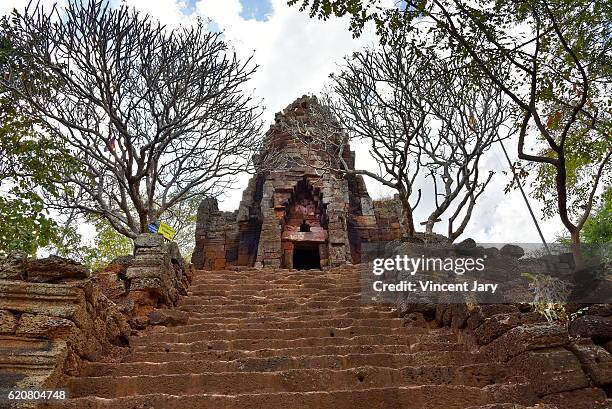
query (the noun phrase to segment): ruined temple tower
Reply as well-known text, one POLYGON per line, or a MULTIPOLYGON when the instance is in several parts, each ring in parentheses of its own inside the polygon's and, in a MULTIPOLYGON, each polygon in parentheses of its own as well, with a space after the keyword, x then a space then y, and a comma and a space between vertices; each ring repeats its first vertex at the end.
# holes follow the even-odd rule
MULTIPOLYGON (((368 194, 363 178, 359 176, 347 176, 328 170, 335 168, 328 160, 312 150, 311 135, 320 135, 324 132, 318 119, 323 109, 315 97, 303 96, 276 115, 275 122, 264 136, 264 146, 256 164, 257 172, 250 180, 237 210, 233 212, 219 212, 216 199, 205 199, 199 207, 196 234, 196 244, 192 259, 194 267, 213 270, 222 269, 229 265, 236 265, 303 269, 336 266, 349 262, 360 262, 362 243, 385 241, 399 237, 401 212, 393 200, 373 202, 368 194)), ((336 133, 328 137, 341 155, 349 169, 354 169, 354 154, 348 145, 342 145, 342 133, 336 133)))

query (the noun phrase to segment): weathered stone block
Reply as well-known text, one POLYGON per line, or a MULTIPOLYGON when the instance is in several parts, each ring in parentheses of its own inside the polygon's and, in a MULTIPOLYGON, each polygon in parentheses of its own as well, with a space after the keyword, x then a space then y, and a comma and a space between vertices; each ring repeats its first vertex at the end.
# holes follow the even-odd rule
POLYGON ((0 279, 9 280, 26 280, 26 271, 27 267, 28 255, 24 252, 14 252, 4 259, 0 260, 0 279))
POLYGON ((481 350, 486 353, 494 360, 504 362, 515 356, 527 351, 542 348, 553 347, 565 345, 569 342, 569 338, 565 328, 559 325, 551 323, 541 324, 521 326, 513 328, 487 345, 482 347, 481 350))
POLYGON ((69 348, 64 340, 53 340, 11 336, 0 336, 0 343, 3 351, 0 355, 0 364, 3 369, 3 387, 15 389, 40 388, 52 388, 58 385, 63 376, 63 368, 69 354, 69 348))
POLYGON ((509 360, 507 365, 510 370, 516 379, 530 384, 536 393, 540 396, 588 387, 589 382, 583 371, 580 363, 576 356, 569 351, 560 347, 549 348, 527 351, 509 360))
POLYGON ((523 257, 525 253, 523 249, 519 246, 510 244, 505 244, 500 250, 500 254, 506 256, 512 257, 515 258, 519 258, 523 257))
POLYGON ((36 337, 57 338, 65 338, 71 334, 78 331, 78 329, 74 323, 67 319, 58 317, 48 316, 40 314, 26 314, 21 314, 16 331, 15 331, 17 335, 36 337))
POLYGON ((595 316, 607 317, 612 316, 612 304, 595 304, 588 307, 588 315, 595 316))
MULTIPOLYGON (((584 388, 576 390, 547 395, 541 399, 541 402, 545 404, 552 404, 559 408, 568 409, 594 409, 593 402, 604 402, 606 399, 606 394, 602 389, 596 388, 584 388)), ((607 406, 600 406, 601 409, 607 409, 607 406)))
POLYGON ((189 318, 188 313, 178 310, 158 309, 153 311, 149 315, 149 323, 152 325, 173 326, 186 324, 189 318))
POLYGON ((472 311, 470 311, 470 315, 467 321, 467 327, 470 329, 474 329, 483 323, 486 319, 491 317, 497 314, 508 313, 517 313, 519 312, 518 308, 514 305, 500 304, 492 304, 488 305, 476 305, 472 311))
POLYGON ((577 318, 570 323, 569 330, 571 336, 592 338, 599 342, 604 343, 612 339, 612 317, 591 315, 586 315, 577 318))
POLYGON ((100 288, 103 293, 108 297, 113 300, 117 300, 121 297, 127 293, 126 282, 120 278, 116 271, 110 270, 98 271, 94 276, 93 279, 100 288))
POLYGON ((330 229, 329 232, 329 243, 332 244, 343 244, 348 242, 346 230, 345 231, 342 227, 341 229, 330 229))
POLYGON ((164 282, 161 277, 148 276, 150 277, 136 277, 131 279, 130 283, 129 292, 131 293, 137 291, 145 291, 156 297, 161 298, 162 302, 167 301, 167 297, 164 297, 164 282))
POLYGON ((280 259, 265 259, 264 262, 264 267, 269 268, 280 268, 281 264, 281 263, 280 259))
POLYGON ((0 310, 0 334, 10 334, 14 333, 17 325, 17 320, 15 316, 9 311, 4 310, 0 310))
POLYGON ((82 292, 73 286, 65 284, 29 283, 18 281, 0 280, 0 309, 9 310, 21 313, 43 314, 66 318, 72 318, 78 309, 78 305, 83 298, 82 292))
POLYGON ((569 344, 569 349, 575 354, 585 370, 595 385, 600 386, 612 385, 612 355, 602 347, 593 343, 590 339, 582 339, 569 344))
POLYGON ((39 282, 43 283, 69 279, 84 279, 89 277, 89 270, 81 264, 71 260, 52 255, 47 258, 32 260, 27 263, 26 271, 27 281, 32 282, 39 282))
POLYGON ((153 278, 162 280, 164 276, 168 274, 168 270, 167 266, 161 265, 157 263, 152 265, 146 266, 130 267, 127 271, 127 278, 131 281, 130 288, 132 288, 134 279, 138 279, 153 278))
POLYGON ((165 240, 160 234, 152 233, 145 233, 138 235, 134 241, 134 244, 136 249, 140 248, 157 247, 161 248, 164 244, 165 240))
POLYGON ((540 314, 535 312, 529 313, 520 313, 516 312, 512 313, 498 314, 484 320, 484 322, 472 332, 475 341, 477 345, 485 345, 491 342, 495 339, 511 329, 523 325, 525 325, 546 322, 545 318, 540 314))

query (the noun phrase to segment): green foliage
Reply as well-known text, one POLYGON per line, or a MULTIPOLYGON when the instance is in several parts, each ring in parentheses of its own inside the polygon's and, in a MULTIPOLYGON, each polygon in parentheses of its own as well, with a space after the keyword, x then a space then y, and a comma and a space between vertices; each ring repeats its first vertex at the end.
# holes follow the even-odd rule
POLYGON ((42 212, 42 204, 39 197, 33 194, 28 197, 22 196, 18 198, 10 198, 0 197, 0 257, 5 256, 14 251, 23 251, 31 255, 35 255, 37 249, 48 245, 57 238, 57 227, 54 221, 42 212))
POLYGON ((160 220, 171 226, 177 233, 173 240, 178 246, 182 256, 187 260, 193 251, 195 243, 194 241, 197 218, 197 212, 199 205, 203 198, 198 195, 190 198, 179 203, 175 206, 169 209, 160 220))
POLYGON ((57 239, 57 225, 43 210, 43 199, 37 192, 37 187, 54 189, 50 181, 57 168, 53 165, 56 160, 50 142, 35 134, 33 122, 19 113, 0 96, 0 191, 2 195, 0 202, 0 256, 18 250, 34 255, 39 247, 47 246, 57 239))
MULTIPOLYGON (((570 213, 576 216, 584 210, 584 204, 588 199, 592 186, 594 176, 598 169, 599 164, 610 148, 610 141, 598 133, 586 130, 586 125, 578 131, 569 133, 564 146, 564 152, 566 164, 565 169, 565 175, 568 197, 568 206, 570 213)), ((543 215, 548 218, 555 216, 558 210, 557 203, 557 192, 556 185, 557 171, 552 165, 545 163, 532 163, 527 168, 535 171, 536 177, 532 185, 532 195, 544 204, 543 209, 543 215)), ((603 172, 603 184, 612 184, 612 174, 603 172)), ((556 153, 549 149, 545 149, 539 153, 547 157, 555 157, 556 153)))
POLYGON ((95 224, 97 234, 94 240, 94 247, 88 250, 84 261, 92 270, 96 270, 102 268, 114 259, 120 256, 129 255, 133 253, 133 241, 129 238, 117 232, 109 223, 104 220, 98 220, 95 224))
POLYGON ((133 254, 133 243, 131 239, 118 233, 105 219, 99 219, 92 222, 96 229, 96 233, 92 245, 85 244, 83 238, 70 223, 60 229, 60 237, 54 245, 53 251, 58 255, 76 260, 86 265, 93 271, 103 268, 114 259, 118 257, 133 254))
POLYGON ((590 244, 612 244, 612 188, 609 188, 603 195, 601 204, 589 218, 586 223, 582 231, 582 234, 584 242, 590 244))
MULTIPOLYGON (((44 195, 59 195, 58 187, 55 182, 62 172, 74 172, 76 168, 71 156, 57 141, 45 134, 45 128, 17 104, 10 102, 7 89, 0 89, 0 195, 0 256, 18 250, 34 255, 39 248, 57 243, 60 237, 58 225, 44 209, 44 195)), ((0 36, 0 74, 4 73, 6 60, 16 58, 16 53, 12 48, 8 38, 0 36)))
MULTIPOLYGON (((600 199, 599 204, 592 212, 585 224, 581 232, 581 242, 587 245, 595 245, 593 246, 587 246, 587 249, 593 249, 596 253, 602 250, 606 250, 606 246, 599 246, 612 243, 612 188, 608 188, 603 194, 600 199)), ((557 242, 567 245, 571 243, 570 237, 561 236, 557 238, 557 242)))
POLYGON ((556 322, 568 325, 567 324, 584 313, 587 309, 583 308, 573 313, 568 312, 566 306, 566 301, 571 289, 569 284, 557 278, 542 274, 534 274, 527 272, 520 274, 529 281, 529 290, 533 293, 534 299, 530 304, 535 311, 542 315, 550 322, 556 322))

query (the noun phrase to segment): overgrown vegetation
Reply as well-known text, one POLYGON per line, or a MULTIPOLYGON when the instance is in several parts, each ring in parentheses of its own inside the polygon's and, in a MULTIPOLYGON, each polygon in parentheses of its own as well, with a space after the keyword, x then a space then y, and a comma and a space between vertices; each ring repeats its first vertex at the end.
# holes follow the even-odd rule
POLYGON ((568 312, 567 305, 568 297, 571 293, 572 285, 558 278, 543 274, 533 274, 526 272, 521 275, 529 281, 529 289, 532 293, 534 298, 530 304, 535 311, 542 315, 550 322, 557 322, 567 325, 573 320, 584 314, 588 308, 581 308, 574 312, 568 312))

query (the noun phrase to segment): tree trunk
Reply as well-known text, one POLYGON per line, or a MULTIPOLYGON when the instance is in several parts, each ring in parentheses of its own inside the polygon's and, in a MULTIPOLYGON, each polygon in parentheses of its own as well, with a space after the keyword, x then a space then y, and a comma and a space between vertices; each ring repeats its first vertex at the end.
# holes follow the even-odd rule
POLYGON ((147 233, 148 231, 149 218, 148 211, 144 211, 139 213, 139 214, 140 233, 147 233))
POLYGON ((580 234, 580 230, 576 229, 571 231, 571 248, 574 259, 575 265, 575 271, 580 271, 585 267, 584 260, 581 247, 580 234))
POLYGON ((412 237, 415 235, 415 230, 413 216, 412 208, 409 203, 407 199, 399 197, 402 205, 402 216, 403 218, 402 222, 405 236, 412 237))
POLYGON ((426 223, 425 226, 425 232, 428 234, 432 234, 433 232, 433 228, 436 221, 436 219, 429 218, 426 223))

